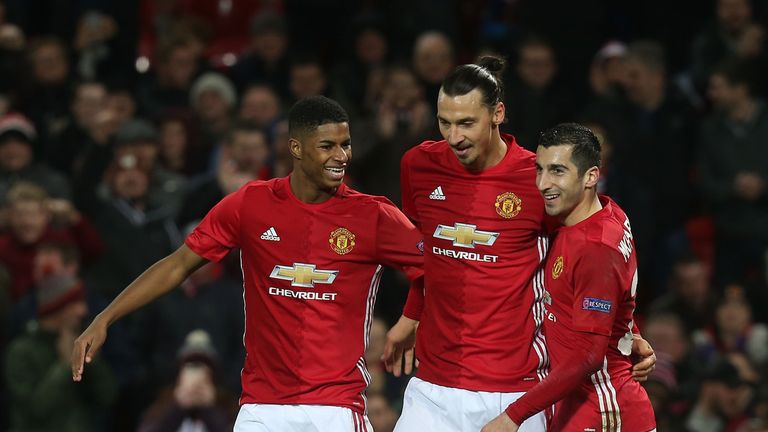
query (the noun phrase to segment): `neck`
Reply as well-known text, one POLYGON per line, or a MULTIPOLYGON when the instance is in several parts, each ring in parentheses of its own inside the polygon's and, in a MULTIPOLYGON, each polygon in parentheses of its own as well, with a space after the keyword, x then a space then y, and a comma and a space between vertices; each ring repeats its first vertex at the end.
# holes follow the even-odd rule
POLYGON ((308 179, 301 171, 298 167, 296 167, 290 177, 290 186, 294 196, 302 202, 309 204, 317 204, 322 203, 330 199, 336 192, 338 188, 328 189, 322 189, 308 179))
POLYGON ((729 113, 728 116, 731 120, 739 122, 746 122, 750 120, 753 116, 755 112, 757 107, 755 102, 750 97, 738 103, 729 113))
POLYGON ((487 153, 478 157, 472 165, 468 167, 470 169, 474 171, 482 171, 493 167, 500 163, 504 158, 508 150, 508 146, 502 139, 498 127, 494 127, 491 133, 490 144, 487 153))
POLYGON ((565 226, 571 226, 583 221, 599 211, 603 208, 596 193, 593 188, 586 191, 585 197, 562 221, 565 226))

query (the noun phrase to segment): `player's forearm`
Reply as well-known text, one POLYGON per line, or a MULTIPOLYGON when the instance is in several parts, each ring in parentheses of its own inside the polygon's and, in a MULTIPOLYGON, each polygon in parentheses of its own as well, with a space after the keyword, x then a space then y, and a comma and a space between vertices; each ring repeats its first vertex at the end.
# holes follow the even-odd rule
POLYGON ((416 321, 420 321, 420 319, 424 304, 424 280, 423 277, 412 281, 404 309, 402 314, 406 317, 416 321))
POLYGON ((562 366, 552 370, 546 378, 509 406, 505 411, 510 418, 518 425, 531 416, 546 409, 565 397, 579 386, 588 377, 602 366, 602 361, 606 353, 608 337, 594 334, 579 333, 574 340, 574 345, 570 351, 571 355, 561 361, 562 366))
POLYGON ((144 272, 122 291, 96 319, 103 321, 108 326, 124 316, 136 310, 181 284, 194 270, 205 262, 201 259, 197 263, 188 256, 193 253, 188 250, 184 251, 187 246, 182 246, 179 250, 157 262, 144 272))

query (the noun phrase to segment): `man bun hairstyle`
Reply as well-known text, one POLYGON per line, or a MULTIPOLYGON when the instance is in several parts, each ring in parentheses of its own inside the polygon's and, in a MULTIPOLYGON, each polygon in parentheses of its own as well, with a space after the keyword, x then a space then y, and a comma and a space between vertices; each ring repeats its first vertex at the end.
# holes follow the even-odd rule
POLYGON ((349 118, 347 112, 335 101, 324 96, 313 96, 301 99, 294 104, 289 113, 289 136, 293 138, 305 133, 313 131, 322 125, 332 123, 340 123, 349 122, 349 118))
POLYGON ((460 96, 468 93, 475 89, 479 89, 483 96, 482 103, 489 107, 493 107, 504 100, 503 87, 501 76, 506 65, 506 61, 503 58, 489 55, 480 57, 476 64, 467 64, 459 66, 452 71, 445 79, 442 86, 442 91, 449 96, 460 96))
POLYGON ((562 123, 555 126, 542 132, 539 137, 538 145, 547 148, 554 146, 565 145, 572 145, 571 159, 577 167, 579 176, 582 176, 588 170, 593 167, 601 167, 601 146, 599 140, 592 130, 578 123, 562 123))

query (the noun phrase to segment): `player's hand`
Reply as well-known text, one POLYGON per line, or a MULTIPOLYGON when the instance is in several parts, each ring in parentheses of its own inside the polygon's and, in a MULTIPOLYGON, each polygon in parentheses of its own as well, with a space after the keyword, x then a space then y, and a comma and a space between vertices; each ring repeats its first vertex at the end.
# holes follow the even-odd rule
POLYGON ((418 325, 418 321, 402 316, 398 322, 391 328, 387 334, 387 339, 382 358, 387 371, 398 377, 404 372, 407 375, 412 373, 415 360, 415 350, 416 330, 418 325))
POLYGON ((519 426, 512 421, 505 411, 501 413, 501 414, 491 421, 484 426, 481 430, 481 432, 518 432, 519 426))
POLYGON ((107 334, 107 325, 97 317, 91 324, 74 342, 71 358, 71 366, 73 381, 77 382, 81 381, 85 363, 91 363, 98 351, 105 341, 107 334))
POLYGON ((653 349, 649 343, 639 335, 635 335, 633 340, 632 349, 632 354, 640 360, 632 366, 632 375, 636 381, 643 382, 647 380, 649 376, 655 368, 656 360, 656 356, 653 349))

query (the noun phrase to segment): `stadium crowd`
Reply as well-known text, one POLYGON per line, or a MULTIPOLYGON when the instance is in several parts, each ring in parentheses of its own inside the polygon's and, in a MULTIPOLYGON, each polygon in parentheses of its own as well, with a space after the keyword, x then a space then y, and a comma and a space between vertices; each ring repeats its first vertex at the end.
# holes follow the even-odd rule
MULTIPOLYGON (((324 0, 147 0, 131 2, 96 0, 8 0, 0 2, 0 323, 0 431, 123 431, 230 430, 237 411, 243 350, 243 303, 239 256, 206 265, 167 296, 112 327, 107 344, 82 383, 73 383, 69 368, 72 343, 87 322, 148 266, 178 248, 185 236, 219 200, 251 180, 287 176, 291 168, 285 113, 298 98, 322 94, 339 101, 350 114, 354 155, 346 181, 359 190, 400 202, 399 170, 402 153, 426 139, 439 139, 435 109, 441 82, 454 67, 485 53, 501 54, 511 62, 504 79, 507 120, 501 129, 535 152, 539 132, 565 120, 583 122, 599 135, 603 148, 600 191, 613 197, 632 219, 640 271, 637 322, 659 358, 656 369, 644 385, 654 405, 659 432, 768 431, 768 125, 765 79, 768 74, 768 9, 763 2, 740 0, 615 2, 539 0, 324 0)), ((374 380, 368 390, 368 415, 377 432, 393 430, 406 380, 386 374, 380 360, 388 328, 399 318, 408 290, 407 280, 392 271, 383 276, 366 362, 374 380)))

